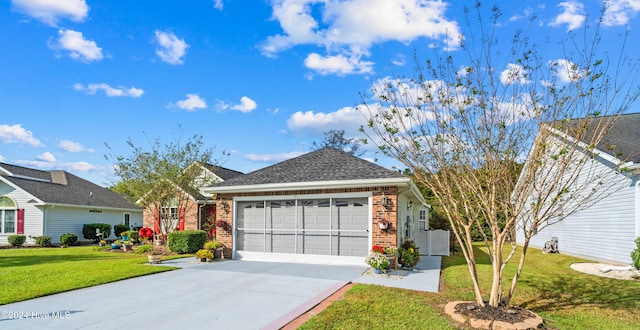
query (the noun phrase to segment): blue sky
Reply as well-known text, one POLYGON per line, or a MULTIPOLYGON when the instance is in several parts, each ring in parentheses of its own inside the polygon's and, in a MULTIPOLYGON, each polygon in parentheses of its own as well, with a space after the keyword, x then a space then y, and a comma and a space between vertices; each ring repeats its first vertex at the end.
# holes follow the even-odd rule
MULTIPOLYGON (((308 152, 313 141, 322 141, 324 131, 343 128, 349 137, 361 138, 358 128, 366 121, 354 108, 362 102, 361 95, 380 79, 395 74, 411 76, 414 72, 413 53, 426 60, 435 49, 456 52, 454 36, 464 28, 463 4, 474 5, 471 1, 372 0, 315 0, 242 1, 234 0, 153 1, 51 0, 10 0, 0 4, 0 100, 0 161, 40 169, 63 169, 102 185, 115 180, 110 165, 104 158, 109 143, 113 153, 124 155, 131 151, 125 142, 130 138, 136 145, 145 147, 149 138, 165 141, 198 133, 221 155, 223 150, 232 153, 221 166, 247 172, 308 152)), ((599 17, 601 1, 499 1, 503 12, 497 31, 507 41, 515 30, 524 26, 533 15, 537 16, 531 35, 538 38, 566 36, 570 32, 579 33, 583 26, 599 17)), ((634 32, 640 4, 637 0, 612 0, 603 22, 604 47, 619 47, 619 43, 610 45, 608 36, 618 36, 627 29, 632 32, 627 46, 629 54, 640 54, 634 32)), ((364 157, 389 168, 399 164, 375 153, 375 146, 368 146, 364 157)), ((563 59, 561 50, 546 46, 550 62, 563 59)))

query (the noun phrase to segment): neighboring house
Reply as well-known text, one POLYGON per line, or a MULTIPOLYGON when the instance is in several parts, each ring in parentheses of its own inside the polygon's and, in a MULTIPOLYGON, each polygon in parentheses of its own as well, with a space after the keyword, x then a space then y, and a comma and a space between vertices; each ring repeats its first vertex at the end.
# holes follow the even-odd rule
MULTIPOLYGON (((83 240, 82 224, 95 223, 106 223, 112 225, 121 224, 138 225, 142 223, 142 209, 129 202, 121 195, 64 171, 58 170, 47 171, 28 168, 4 163, 0 163, 0 245, 8 244, 7 237, 13 234, 22 234, 27 236, 26 244, 35 244, 34 237, 46 235, 51 236, 53 243, 58 243, 61 235, 65 233, 72 233, 78 235, 78 240, 83 240)), ((115 237, 111 232, 111 238, 115 237)))
POLYGON ((226 222, 227 228, 217 227, 217 239, 225 244, 227 257, 254 260, 354 264, 361 264, 373 245, 393 246, 398 247, 405 237, 412 239, 428 228, 428 206, 419 190, 410 178, 334 148, 326 147, 303 155, 223 182, 203 189, 205 193, 216 194, 217 220, 226 222), (390 222, 389 228, 383 231, 377 223, 384 219, 390 222))
MULTIPOLYGON (((143 218, 143 226, 154 229, 154 232, 159 233, 160 231, 158 220, 160 216, 168 216, 172 221, 174 229, 183 230, 193 230, 202 229, 206 223, 215 218, 215 199, 206 196, 200 191, 191 191, 179 187, 175 187, 187 197, 182 199, 182 205, 178 205, 180 201, 176 198, 168 200, 162 202, 160 211, 151 207, 145 208, 143 218)), ((209 164, 194 163, 189 166, 196 166, 200 168, 199 173, 196 179, 196 186, 202 187, 227 180, 243 174, 244 173, 221 167, 209 164)), ((137 202, 140 204, 141 200, 137 202)))
MULTIPOLYGON (((559 241, 559 252, 582 257, 589 259, 609 261, 627 264, 631 262, 630 253, 635 248, 634 239, 640 235, 640 113, 622 115, 594 151, 597 156, 594 168, 588 167, 583 170, 602 171, 608 176, 603 180, 611 180, 617 184, 607 196, 588 208, 567 216, 565 219, 545 228, 539 232, 530 240, 530 246, 541 248, 553 237, 557 237, 559 241), (616 175, 616 170, 622 162, 624 171, 616 175)), ((521 231, 517 231, 517 242, 522 243, 524 239, 521 231)))

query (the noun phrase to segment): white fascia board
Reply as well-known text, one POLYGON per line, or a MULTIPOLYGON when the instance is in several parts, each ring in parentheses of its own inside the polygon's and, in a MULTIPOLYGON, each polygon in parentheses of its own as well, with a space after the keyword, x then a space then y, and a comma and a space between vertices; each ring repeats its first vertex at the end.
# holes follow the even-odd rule
POLYGON ((408 187, 413 182, 408 178, 387 178, 385 179, 346 180, 309 182, 280 183, 253 185, 225 186, 215 186, 203 188, 203 191, 213 194, 257 192, 267 192, 280 191, 297 190, 320 189, 360 188, 365 187, 388 186, 408 187))
POLYGON ((17 185, 1 176, 0 177, 0 181, 1 181, 12 187, 17 190, 22 191, 29 196, 30 196, 29 200, 34 199, 37 203, 34 205, 42 205, 46 204, 46 203, 33 195, 29 192, 17 185))
POLYGON ((108 210, 119 211, 134 212, 138 212, 142 213, 144 210, 144 208, 135 209, 125 208, 110 207, 93 205, 78 205, 58 203, 46 203, 45 206, 49 206, 54 208, 57 207, 79 208, 82 209, 95 209, 108 210))

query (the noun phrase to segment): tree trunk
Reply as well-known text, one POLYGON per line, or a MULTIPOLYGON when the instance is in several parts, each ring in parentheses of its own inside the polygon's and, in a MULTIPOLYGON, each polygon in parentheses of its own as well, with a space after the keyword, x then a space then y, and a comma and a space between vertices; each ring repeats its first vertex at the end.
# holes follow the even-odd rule
POLYGON ((504 297, 504 304, 508 305, 511 299, 515 292, 516 286, 524 266, 526 254, 527 252, 529 240, 527 237, 524 242, 517 270, 513 277, 511 286, 509 291, 506 297, 504 297))
POLYGON ((494 240, 493 251, 492 265, 493 275, 489 301, 489 306, 497 307, 500 303, 502 276, 502 240, 500 237, 494 240))

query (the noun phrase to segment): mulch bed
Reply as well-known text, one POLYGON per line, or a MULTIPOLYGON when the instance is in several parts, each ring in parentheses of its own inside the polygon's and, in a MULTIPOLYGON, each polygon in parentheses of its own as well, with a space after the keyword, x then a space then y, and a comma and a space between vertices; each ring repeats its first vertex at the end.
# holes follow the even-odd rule
POLYGON ((516 306, 507 308, 499 307, 495 307, 487 305, 483 307, 475 303, 469 302, 471 303, 461 303, 456 306, 455 311, 459 314, 477 319, 503 321, 509 323, 515 323, 522 322, 527 319, 535 317, 535 314, 525 309, 516 306))

